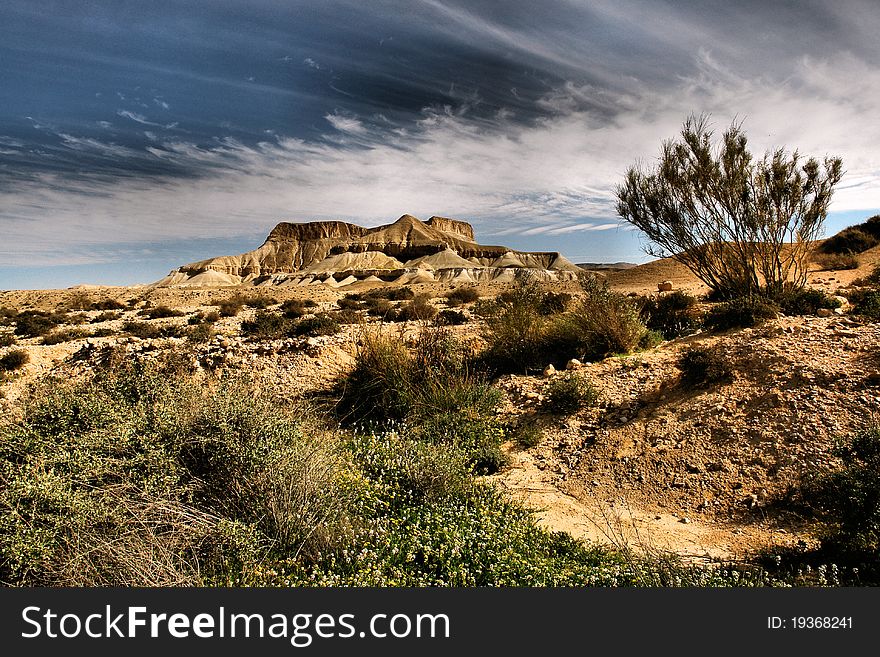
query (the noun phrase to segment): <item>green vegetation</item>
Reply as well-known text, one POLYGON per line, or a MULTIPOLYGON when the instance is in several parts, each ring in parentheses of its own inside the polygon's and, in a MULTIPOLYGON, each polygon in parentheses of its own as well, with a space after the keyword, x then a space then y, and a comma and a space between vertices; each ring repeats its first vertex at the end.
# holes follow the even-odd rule
POLYGON ((109 321, 113 321, 121 318, 121 313, 117 311, 105 311, 91 319, 91 323, 100 323, 109 321))
POLYGON ((396 321, 425 321, 433 319, 438 313, 437 309, 430 302, 430 298, 426 295, 417 295, 399 308, 396 317, 396 321))
POLYGON ((819 266, 822 271, 832 271, 857 269, 860 265, 860 259, 855 255, 847 253, 845 254, 830 254, 818 256, 814 261, 819 266))
POLYGON ((468 315, 464 312, 447 308, 440 311, 436 318, 437 325, 449 326, 454 325, 461 325, 467 323, 468 319, 468 315))
POLYGON ((244 306, 244 300, 238 296, 234 296, 220 301, 215 304, 218 308, 218 311, 221 317, 234 317, 241 311, 244 306))
POLYGON ((23 349, 12 349, 0 356, 0 372, 5 372, 14 371, 20 369, 30 361, 29 353, 23 349))
POLYGON ((147 317, 149 319, 162 319, 176 317, 180 317, 186 314, 181 311, 173 309, 165 305, 160 305, 142 309, 144 310, 139 311, 138 315, 147 317))
POLYGON ((645 234, 649 242, 648 253, 658 257, 671 257, 682 263, 724 300, 762 294, 774 296, 787 287, 804 287, 812 244, 821 233, 833 191, 843 174, 842 160, 833 158, 802 160, 797 151, 776 150, 756 158, 748 149, 747 138, 740 124, 731 124, 716 145, 707 116, 687 118, 678 138, 663 143, 657 165, 649 169, 637 165, 628 169, 623 183, 617 187, 618 214, 645 234))
POLYGON ((716 331, 722 331, 737 328, 749 328, 758 326, 771 319, 778 317, 779 307, 764 297, 753 296, 733 299, 716 305, 710 309, 704 318, 704 323, 707 328, 716 331))
POLYGON ((694 296, 680 291, 674 291, 668 294, 639 298, 641 317, 648 329, 660 332, 663 339, 670 340, 693 333, 700 327, 701 323, 700 313, 696 310, 697 300, 694 296))
POLYGON ((554 377, 547 385, 544 392, 545 397, 544 406, 549 412, 562 415, 570 415, 584 408, 594 405, 598 400, 599 394, 595 387, 583 376, 573 372, 565 372, 554 377))
POLYGON ((480 296, 474 288, 466 287, 460 287, 446 294, 447 304, 450 308, 466 304, 473 303, 479 300, 480 296))
POLYGON ((782 311, 787 315, 814 315, 820 308, 831 309, 837 308, 841 306, 841 302, 833 297, 820 290, 809 288, 804 288, 799 290, 789 291, 782 295, 778 301, 782 311))
POLYGON ((72 329, 56 330, 42 336, 41 343, 45 345, 53 345, 89 337, 92 335, 89 331, 81 329, 71 328, 72 329))
POLYGON ((298 336, 310 336, 314 337, 319 336, 333 335, 340 332, 341 328, 338 321, 333 317, 327 314, 320 314, 312 317, 305 317, 299 320, 293 327, 293 333, 298 336))
POLYGON ((854 307, 853 312, 857 314, 873 320, 880 320, 880 290, 868 290, 855 295, 851 299, 854 303, 854 307))
POLYGON ((699 347, 692 347, 687 350, 679 357, 677 365, 682 373, 682 382, 692 386, 699 386, 708 385, 730 381, 733 376, 733 369, 730 362, 717 348, 699 347))
POLYGON ((37 311, 24 311, 19 313, 14 317, 15 323, 15 334, 26 338, 43 336, 65 321, 66 316, 62 314, 37 311))

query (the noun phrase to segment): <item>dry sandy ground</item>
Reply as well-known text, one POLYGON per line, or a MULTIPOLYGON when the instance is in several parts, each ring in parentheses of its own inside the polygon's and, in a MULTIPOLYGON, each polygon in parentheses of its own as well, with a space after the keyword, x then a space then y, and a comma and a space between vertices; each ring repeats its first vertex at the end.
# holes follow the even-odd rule
MULTIPOLYGON (((702 334, 664 344, 647 352, 585 365, 581 371, 603 392, 600 407, 561 419, 541 413, 540 395, 547 382, 542 376, 503 377, 497 384, 508 394, 507 416, 535 416, 543 428, 544 439, 529 451, 510 447, 511 467, 492 478, 511 495, 535 507, 542 525, 591 540, 647 550, 669 550, 690 559, 738 559, 759 548, 816 542, 807 521, 775 504, 798 486, 801 477, 836 465, 829 452, 836 437, 863 424, 880 409, 880 379, 877 375, 880 334, 878 326, 848 318, 781 318, 756 331, 737 331, 719 336, 702 334), (690 344, 715 344, 737 364, 733 382, 698 390, 686 390, 677 379, 676 355, 690 344)), ((267 350, 236 338, 239 323, 254 312, 246 309, 239 317, 221 320, 217 328, 231 339, 230 364, 251 368, 295 396, 325 387, 351 365, 360 328, 351 325, 340 335, 314 340, 304 348, 267 350)), ((195 312, 235 293, 233 289, 96 288, 85 290, 93 299, 114 298, 138 307, 147 302, 195 312)), ((659 281, 672 280, 676 288, 698 293, 706 290, 679 264, 666 260, 606 274, 611 285, 622 292, 653 293, 659 281)), ((21 341, 33 357, 24 374, 3 386, 8 411, 25 384, 42 374, 71 370, 70 357, 85 346, 84 339, 47 347, 35 339, 21 341)), ((54 309, 69 301, 77 290, 0 292, 0 307, 54 309)), ((810 283, 833 293, 870 272, 880 259, 880 247, 863 254, 859 270, 810 273, 810 283)), ((358 286, 340 290, 319 287, 266 289, 265 293, 278 300, 310 297, 326 309, 358 286)), ((438 298, 453 287, 447 284, 420 284, 413 289, 438 298)), ((488 283, 475 286, 481 296, 493 296, 509 286, 488 283)), ((456 329, 468 338, 479 339, 480 325, 476 320, 456 329)), ((393 328, 414 334, 417 323, 393 328)), ((93 339, 96 344, 116 342, 111 337, 93 339)), ((558 290, 576 291, 576 284, 563 284, 558 290)), ((187 318, 156 321, 184 324, 187 318)))

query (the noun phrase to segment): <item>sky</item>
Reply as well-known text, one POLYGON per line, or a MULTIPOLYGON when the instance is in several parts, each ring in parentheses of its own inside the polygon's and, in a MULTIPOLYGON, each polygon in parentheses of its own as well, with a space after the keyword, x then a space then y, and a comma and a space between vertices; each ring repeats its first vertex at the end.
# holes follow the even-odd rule
POLYGON ((62 287, 83 283, 128 284, 152 282, 183 263, 256 249, 277 222, 338 219, 376 227, 405 214, 450 216, 472 222, 479 242, 533 250, 558 250, 575 262, 646 261, 641 238, 615 215, 614 189, 630 165, 655 162, 662 141, 676 136, 687 115, 708 113, 718 132, 740 120, 755 153, 783 146, 809 156, 841 156, 846 173, 833 197, 826 234, 880 212, 880 15, 875 2, 663 0, 156 0, 4 1, 0 7, 0 289, 62 287))

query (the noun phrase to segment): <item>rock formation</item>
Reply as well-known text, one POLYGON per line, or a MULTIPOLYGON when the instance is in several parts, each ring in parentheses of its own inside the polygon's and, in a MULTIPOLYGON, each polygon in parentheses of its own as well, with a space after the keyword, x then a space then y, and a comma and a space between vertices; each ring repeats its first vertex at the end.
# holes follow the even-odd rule
POLYGON ((526 269, 540 280, 572 280, 581 269, 556 252, 519 252, 500 246, 488 246, 475 243, 472 225, 463 221, 435 216, 424 222, 410 215, 403 215, 395 223, 374 228, 367 228, 340 221, 324 221, 304 223, 280 223, 272 230, 264 244, 255 250, 236 256, 222 256, 184 265, 153 285, 161 286, 284 285, 324 284, 337 287, 364 280, 409 283, 435 280, 464 282, 513 280, 517 269, 526 269))

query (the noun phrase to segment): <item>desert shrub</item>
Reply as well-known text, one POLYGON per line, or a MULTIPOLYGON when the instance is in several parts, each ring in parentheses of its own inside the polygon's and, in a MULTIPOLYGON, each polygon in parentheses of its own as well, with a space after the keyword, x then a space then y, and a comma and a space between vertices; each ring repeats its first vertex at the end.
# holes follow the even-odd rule
POLYGON ((431 304, 427 295, 418 295, 408 302, 401 306, 398 310, 397 321, 406 321, 429 320, 434 318, 438 312, 436 308, 431 304))
POLYGON ((162 319, 176 317, 180 317, 186 314, 181 311, 173 309, 165 305, 160 305, 143 309, 137 314, 152 319, 162 319))
POLYGON ((636 303, 622 294, 610 290, 606 282, 592 277, 584 277, 581 281, 583 293, 572 306, 569 312, 559 316, 553 327, 553 334, 559 349, 569 357, 593 360, 613 354, 630 352, 637 346, 647 329, 641 321, 636 303))
POLYGON ((204 343, 209 341, 214 338, 216 332, 212 324, 207 322, 203 322, 189 327, 185 332, 186 339, 194 343, 204 343))
POLYGON ((856 254, 861 253, 877 245, 880 241, 878 237, 867 232, 860 226, 853 226, 843 230, 823 242, 819 249, 822 253, 829 254, 856 254))
POLYGON ((443 309, 438 314, 435 320, 438 325, 443 325, 447 326, 452 325, 460 325, 468 322, 468 315, 463 312, 451 309, 443 309))
POLYGON ((704 319, 705 326, 712 330, 721 331, 736 328, 746 328, 758 326, 768 320, 777 318, 779 308, 773 302, 763 297, 754 296, 750 297, 743 297, 718 304, 709 310, 704 319))
POLYGON ((848 270, 857 269, 860 265, 860 260, 856 255, 847 253, 845 254, 827 254, 818 256, 814 259, 814 263, 817 264, 822 271, 827 271, 848 270))
POLYGON ((385 318, 396 317, 396 306, 386 299, 367 299, 365 303, 368 315, 385 318))
POLYGON ((97 301, 90 304, 89 309, 93 310, 108 311, 124 310, 128 306, 114 299, 102 299, 104 300, 97 301))
POLYGON ((91 333, 91 337, 108 337, 114 335, 114 331, 107 327, 100 327, 95 329, 91 333))
POLYGON ((554 377, 546 386, 544 391, 545 399, 543 405, 549 412, 564 415, 569 415, 582 409, 593 405, 597 402, 599 394, 596 388, 583 376, 573 372, 565 372, 554 377))
POLYGON ((539 311, 544 315, 551 315, 564 312, 567 308, 572 299, 572 295, 565 293, 559 293, 550 291, 546 291, 542 294, 539 306, 539 311))
POLYGON ((346 423, 365 423, 386 426, 390 423, 405 422, 417 438, 426 442, 448 444, 466 453, 473 467, 482 472, 491 472, 500 467, 504 459, 500 449, 504 431, 493 412, 499 401, 499 393, 474 373, 471 351, 442 329, 433 328, 421 331, 414 349, 410 350, 400 339, 374 331, 366 331, 363 335, 353 371, 340 383, 337 412, 346 423))
POLYGON ((664 339, 669 340, 692 333, 700 327, 700 316, 696 309, 697 299, 693 296, 680 291, 675 291, 670 294, 644 297, 639 300, 641 307, 641 317, 647 327, 652 330, 659 331, 664 339))
POLYGON ((91 323, 100 323, 104 322, 117 320, 121 317, 121 313, 114 311, 105 311, 91 319, 91 323))
POLYGON ((480 297, 476 289, 468 287, 460 287, 446 294, 447 306, 452 307, 476 302, 480 297))
POLYGON ((869 290, 853 296, 851 300, 855 302, 853 312, 873 320, 880 320, 880 290, 869 290))
POLYGON ((15 345, 17 341, 14 334, 6 332, 0 332, 0 347, 7 347, 15 345))
POLYGON ((336 301, 337 306, 341 309, 358 310, 362 309, 364 307, 363 303, 359 300, 347 296, 341 298, 336 301))
POLYGON ((18 314, 18 311, 13 308, 6 307, 4 306, 0 306, 0 325, 11 325, 18 314))
POLYGON ((49 382, 25 403, 23 419, 0 426, 0 580, 12 585, 143 586, 226 584, 239 580, 243 571, 253 571, 271 555, 308 554, 331 548, 332 526, 348 496, 341 460, 333 446, 294 412, 245 380, 225 379, 205 387, 174 368, 122 366, 116 374, 103 372, 83 383, 49 382))
POLYGON ((25 311, 17 314, 15 318, 15 334, 19 336, 28 337, 38 337, 44 335, 59 325, 61 316, 39 311, 25 311))
POLYGON ((542 292, 535 282, 520 281, 518 285, 493 302, 484 304, 484 308, 478 308, 486 299, 476 305, 474 309, 485 313, 485 325, 483 336, 487 344, 484 359, 495 371, 506 372, 527 371, 534 368, 542 368, 547 358, 547 338, 548 320, 539 312, 542 292))
POLYGON ((880 286, 880 265, 875 265, 872 269, 872 271, 860 281, 854 283, 862 284, 867 286, 876 287, 880 286))
POLYGON ((18 370, 30 361, 30 357, 27 351, 23 349, 11 349, 1 356, 0 357, 0 371, 6 372, 18 370))
POLYGON ((665 338, 662 332, 652 329, 648 329, 639 340, 637 347, 641 350, 653 349, 663 343, 665 338))
POLYGON ((862 554, 872 554, 875 561, 880 551, 880 427, 875 425, 854 434, 842 441, 835 450, 835 455, 842 460, 842 468, 821 478, 814 494, 819 505, 829 520, 829 531, 824 541, 831 546, 862 554))
POLYGON ((524 449, 536 447, 543 439, 543 432, 539 424, 534 421, 522 421, 515 425, 512 430, 512 438, 516 445, 524 449))
POLYGON ((371 299, 383 299, 391 301, 402 301, 414 299, 415 294, 411 288, 407 287, 380 287, 365 292, 357 293, 351 293, 345 296, 351 299, 361 301, 367 301, 371 299))
POLYGON ((358 310, 346 308, 333 312, 331 316, 337 323, 345 325, 346 324, 358 324, 363 322, 363 317, 358 310))
POLYGON ((90 337, 90 332, 82 329, 66 329, 64 330, 55 330, 43 336, 41 340, 41 344, 48 345, 53 345, 80 339, 90 337))
POLYGON ((293 334, 300 336, 320 336, 333 335, 337 333, 341 330, 338 321, 333 317, 327 314, 322 314, 311 317, 306 317, 297 321, 293 328, 293 334))
POLYGON ((243 321, 241 324, 241 334, 254 337, 261 339, 279 339, 292 334, 295 322, 275 312, 267 310, 258 310, 253 319, 243 321))
POLYGON ((285 301, 281 305, 280 310, 283 316, 289 319, 299 319, 310 312, 306 309, 306 304, 301 300, 295 299, 285 301))
POLYGON ((241 311, 244 306, 244 300, 238 296, 234 296, 215 303, 218 308, 218 311, 221 317, 234 317, 241 311))
POLYGON ((811 288, 803 288, 799 290, 786 291, 777 301, 785 315, 814 315, 820 308, 833 309, 841 306, 840 301, 820 290, 811 288))
POLYGON ((682 381, 691 386, 707 385, 729 381, 733 376, 733 369, 730 362, 717 348, 697 347, 691 347, 680 355, 677 364, 682 373, 682 381))
POLYGON ((269 296, 262 294, 248 297, 244 299, 244 304, 252 308, 260 310, 268 308, 270 306, 277 304, 277 300, 269 296))
POLYGON ((91 296, 89 293, 83 290, 77 290, 68 294, 61 306, 61 310, 67 310, 80 311, 89 310, 93 304, 91 296))
POLYGON ((181 328, 176 326, 168 326, 162 327, 149 322, 133 321, 126 321, 122 327, 122 331, 136 337, 143 339, 153 339, 167 337, 179 337, 183 332, 181 328))

